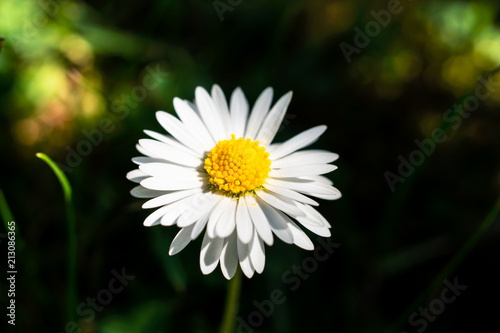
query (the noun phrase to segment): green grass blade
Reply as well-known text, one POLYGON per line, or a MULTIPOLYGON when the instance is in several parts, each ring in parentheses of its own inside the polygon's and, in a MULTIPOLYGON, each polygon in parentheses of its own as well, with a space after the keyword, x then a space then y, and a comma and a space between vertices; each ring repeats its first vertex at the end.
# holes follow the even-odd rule
POLYGON ((67 316, 68 320, 73 320, 74 318, 76 306, 76 287, 77 283, 76 270, 76 251, 77 247, 76 240, 76 233, 75 212, 72 199, 72 189, 70 184, 64 173, 62 171, 52 159, 43 153, 37 153, 36 156, 48 164, 58 179, 62 187, 64 195, 68 228, 68 267, 67 276, 68 280, 67 301, 67 316))
POLYGON ((472 234, 464 245, 460 250, 436 276, 428 286, 411 304, 391 327, 386 333, 393 332, 399 327, 402 326, 404 322, 412 312, 425 302, 425 300, 435 294, 440 287, 442 287, 443 280, 451 276, 452 272, 456 270, 456 269, 466 256, 470 253, 481 237, 489 228, 500 212, 500 199, 499 197, 485 218, 480 224, 476 231, 472 234))
MULTIPOLYGON (((13 216, 13 215, 2 190, 0 188, 0 214, 4 223, 7 232, 9 231, 8 226, 8 222, 12 221, 16 221, 13 216)), ((21 251, 25 248, 25 244, 24 241, 21 236, 19 230, 19 226, 17 222, 15 223, 15 227, 16 249, 20 251, 21 251)))
POLYGON ((14 218, 9 207, 5 197, 2 190, 0 188, 0 214, 4 223, 6 230, 8 230, 7 226, 7 222, 14 221, 14 218))

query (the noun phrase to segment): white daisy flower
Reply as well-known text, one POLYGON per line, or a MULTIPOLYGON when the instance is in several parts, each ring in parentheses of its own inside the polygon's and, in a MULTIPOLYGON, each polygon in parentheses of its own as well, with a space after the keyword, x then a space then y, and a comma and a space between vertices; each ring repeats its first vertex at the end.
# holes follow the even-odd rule
POLYGON ((309 129, 282 143, 272 143, 284 117, 292 96, 292 92, 285 94, 270 108, 273 96, 273 88, 266 88, 258 98, 249 115, 249 105, 242 89, 236 88, 233 92, 228 106, 224 93, 218 85, 213 85, 211 95, 201 86, 195 89, 195 103, 174 97, 173 104, 179 118, 163 111, 157 111, 156 116, 159 122, 170 135, 144 130, 150 138, 138 140, 137 150, 145 156, 132 158, 139 168, 128 173, 126 178, 141 185, 132 189, 131 194, 139 198, 150 198, 142 208, 156 208, 144 221, 145 226, 163 225, 168 226, 176 225, 181 229, 172 242, 169 251, 170 256, 176 254, 205 230, 200 257, 201 272, 210 274, 220 262, 223 275, 230 280, 235 273, 239 264, 244 274, 250 279, 255 272, 261 273, 265 265, 265 244, 272 246, 274 235, 286 243, 293 244, 307 250, 314 250, 314 245, 298 224, 323 237, 330 237, 330 223, 313 207, 319 204, 309 196, 330 200, 339 199, 341 194, 324 175, 336 169, 334 165, 329 164, 338 158, 337 154, 323 150, 300 150, 314 142, 323 134, 327 127, 323 125, 309 129))

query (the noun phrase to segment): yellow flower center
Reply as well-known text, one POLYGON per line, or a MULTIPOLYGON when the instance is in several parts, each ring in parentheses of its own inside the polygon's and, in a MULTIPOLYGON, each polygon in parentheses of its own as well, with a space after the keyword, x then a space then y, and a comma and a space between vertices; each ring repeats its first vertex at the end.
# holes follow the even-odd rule
POLYGON ((255 190, 257 188, 262 186, 270 170, 271 161, 264 147, 259 146, 259 142, 241 138, 236 139, 233 133, 231 140, 221 140, 217 144, 207 155, 204 166, 209 176, 209 183, 217 189, 222 191, 229 195, 240 195, 246 192, 255 190))

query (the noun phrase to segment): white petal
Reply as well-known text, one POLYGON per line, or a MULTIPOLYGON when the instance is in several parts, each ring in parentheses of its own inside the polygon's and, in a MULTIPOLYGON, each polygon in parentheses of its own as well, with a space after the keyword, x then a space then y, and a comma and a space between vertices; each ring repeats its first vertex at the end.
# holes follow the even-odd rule
POLYGON ((139 185, 135 187, 130 191, 130 192, 132 196, 139 198, 152 198, 166 194, 171 193, 167 191, 158 191, 147 189, 139 185))
POLYGON ((176 222, 176 225, 181 228, 184 228, 190 226, 194 226, 197 221, 204 216, 201 213, 199 216, 189 215, 189 217, 188 218, 186 213, 190 210, 186 210, 188 211, 184 211, 182 215, 179 216, 176 222))
POLYGON ((193 224, 206 215, 207 211, 212 208, 208 203, 201 206, 197 206, 196 203, 201 201, 205 201, 207 196, 205 193, 200 193, 193 195, 183 199, 183 213, 176 222, 179 227, 185 227, 193 224))
POLYGON ((314 196, 321 199, 328 200, 336 200, 342 197, 341 192, 337 189, 332 187, 332 192, 334 193, 328 194, 311 192, 307 194, 314 196))
POLYGON ((253 226, 252 221, 247 208, 246 202, 244 198, 240 198, 237 206, 236 217, 236 224, 238 237, 243 243, 247 244, 251 241, 253 233, 253 226))
POLYGON ((313 181, 322 183, 330 186, 334 184, 333 183, 330 179, 325 176, 319 175, 311 175, 313 176, 309 176, 299 177, 302 179, 311 180, 313 181))
POLYGON ((330 224, 325 217, 314 208, 308 205, 306 205, 298 204, 298 205, 301 210, 305 212, 306 216, 310 217, 318 221, 324 226, 325 226, 329 228, 332 226, 330 224))
POLYGON ((271 228, 274 233, 279 238, 284 242, 289 244, 293 244, 293 235, 291 231, 288 226, 287 221, 291 221, 287 216, 272 207, 268 204, 264 202, 259 202, 259 206, 260 205, 269 222, 271 228))
POLYGON ((230 103, 230 109, 231 125, 232 133, 235 133, 236 138, 243 137, 245 133, 245 128, 247 120, 248 115, 249 105, 247 100, 242 90, 238 86, 233 92, 231 96, 230 103))
POLYGON ((169 204, 176 201, 201 192, 201 189, 189 189, 191 190, 176 191, 161 195, 146 202, 142 206, 143 209, 153 208, 158 207, 169 204))
POLYGON ((317 227, 310 225, 306 224, 302 224, 303 226, 316 234, 323 237, 330 237, 331 235, 330 229, 326 227, 317 227))
POLYGON ((281 195, 293 200, 307 204, 317 206, 320 204, 306 196, 295 191, 266 183, 265 188, 270 191, 281 195))
POLYGON ((201 153, 197 152, 194 151, 182 144, 172 137, 168 136, 149 130, 144 130, 145 133, 149 136, 159 141, 167 144, 168 145, 194 156, 201 157, 202 155, 201 153))
POLYGON ((136 169, 127 173, 126 178, 131 181, 138 183, 140 183, 140 182, 150 176, 147 175, 147 174, 142 171, 138 169, 136 169))
POLYGON ((159 224, 161 219, 163 215, 167 213, 167 212, 170 208, 171 207, 167 205, 160 208, 156 210, 152 213, 144 220, 143 225, 148 227, 151 226, 159 224))
POLYGON ((184 227, 196 222, 205 217, 212 209, 216 202, 206 193, 199 193, 189 197, 185 204, 186 208, 183 214, 176 223, 180 227, 184 227))
POLYGON ((149 157, 156 158, 156 156, 144 148, 142 147, 138 144, 136 144, 136 148, 141 154, 149 157))
POLYGON ((250 258, 252 265, 255 269, 255 271, 259 274, 263 272, 265 265, 265 252, 264 245, 262 240, 257 233, 255 229, 253 238, 250 247, 250 258))
POLYGON ((311 164, 323 164, 330 163, 338 159, 339 155, 328 151, 320 150, 306 150, 296 152, 281 158, 277 160, 272 160, 272 168, 282 168, 290 166, 302 165, 311 164))
POLYGON ((190 236, 193 228, 193 226, 188 226, 190 227, 183 228, 179 231, 173 240, 170 246, 169 251, 169 255, 171 256, 176 254, 183 250, 189 243, 191 240, 190 236))
POLYGON ((173 102, 174 103, 174 107, 179 117, 185 125, 185 128, 190 132, 192 136, 196 137, 201 144, 205 151, 209 150, 215 146, 215 142, 204 124, 198 115, 191 107, 188 102, 180 99, 176 97, 173 102))
POLYGON ((156 117, 159 123, 174 137, 181 143, 192 150, 200 155, 204 152, 203 145, 194 137, 193 137, 185 127, 185 125, 177 118, 170 114, 163 111, 156 111, 156 117))
POLYGON ((325 227, 324 223, 323 223, 312 217, 307 215, 305 216, 300 216, 296 217, 296 220, 301 224, 306 227, 325 227))
POLYGON ((147 179, 152 178, 164 180, 170 180, 174 183, 182 181, 192 182, 197 181, 204 183, 206 186, 206 178, 200 173, 193 168, 190 168, 185 166, 181 166, 165 162, 163 163, 149 163, 140 165, 139 168, 148 176, 143 180, 147 179))
POLYGON ((202 160, 192 155, 180 150, 161 142, 155 140, 149 139, 140 139, 139 144, 148 152, 149 152, 148 156, 160 158, 179 164, 193 167, 197 167, 202 164, 202 160))
POLYGON ((154 162, 156 163, 147 163, 139 165, 139 169, 150 176, 161 177, 170 177, 168 176, 177 177, 188 177, 195 178, 199 177, 199 173, 196 169, 189 167, 165 163, 160 163, 154 162))
POLYGON ((161 162, 165 162, 165 160, 157 158, 153 158, 145 156, 137 156, 139 157, 134 157, 132 158, 132 162, 138 165, 144 164, 146 163, 161 162))
POLYGON ((237 199, 230 200, 228 205, 224 212, 217 223, 216 228, 216 235, 221 238, 225 238, 232 234, 236 226, 235 220, 236 216, 236 211, 237 199))
POLYGON ((209 193, 205 194, 208 200, 206 204, 201 209, 205 210, 205 214, 196 222, 195 226, 191 235, 191 238, 194 239, 198 237, 201 232, 205 227, 212 212, 214 208, 222 199, 221 197, 217 195, 213 195, 213 194, 209 192, 209 193))
POLYGON ((201 233, 207 224, 210 213, 211 212, 208 212, 194 224, 194 226, 193 230, 191 234, 191 239, 193 240, 197 238, 201 233))
POLYGON ((163 191, 180 190, 196 188, 202 188, 203 184, 203 180, 190 177, 151 177, 146 179, 142 180, 140 184, 144 187, 153 190, 159 190, 163 191))
POLYGON ((337 195, 338 190, 332 187, 322 183, 296 178, 294 179, 287 180, 272 178, 267 178, 266 183, 284 188, 293 190, 310 195, 314 195, 317 196, 317 194, 328 195, 337 195))
MULTIPOLYGON (((189 108, 193 110, 197 116, 200 116, 200 113, 197 105, 195 100, 193 101, 187 100, 183 100, 189 107, 189 108)), ((205 125, 205 124, 202 125, 206 126, 205 125)), ((203 123, 203 121, 201 122, 203 123)), ((201 121, 201 118, 200 119, 201 121)), ((208 129, 207 130, 208 132, 208 129)))
POLYGON ((295 218, 295 217, 299 216, 304 215, 302 211, 298 208, 295 201, 280 195, 276 193, 272 193, 268 191, 264 190, 256 191, 257 196, 275 208, 282 211, 291 216, 295 218))
POLYGON ((217 111, 216 107, 212 99, 208 93, 205 89, 201 87, 197 87, 195 91, 196 103, 198 109, 200 113, 202 119, 207 128, 215 142, 217 142, 220 140, 225 139, 226 133, 223 122, 220 115, 217 111))
POLYGON ((221 88, 215 83, 212 87, 211 95, 218 113, 219 114, 224 126, 226 134, 226 138, 230 138, 231 133, 230 130, 230 118, 228 106, 225 96, 221 88))
POLYGON ((271 156, 272 154, 272 153, 278 149, 282 144, 283 143, 273 143, 266 148, 267 152, 269 152, 271 156))
POLYGON ((217 204, 214 208, 209 218, 209 220, 207 226, 207 231, 206 231, 209 236, 209 237, 214 238, 216 237, 216 232, 215 232, 217 224, 224 213, 229 207, 233 199, 224 197, 217 204))
POLYGON ((238 239, 237 242, 238 257, 242 271, 248 278, 252 278, 254 274, 255 270, 251 263, 250 256, 250 244, 246 244, 242 242, 238 239))
POLYGON ((269 174, 269 177, 280 178, 288 178, 305 176, 310 175, 315 175, 324 174, 328 173, 337 169, 337 166, 329 164, 309 164, 307 165, 301 165, 291 166, 279 169, 272 169, 269 174))
POLYGON ((184 201, 185 199, 181 200, 180 200, 168 205, 169 209, 166 212, 162 217, 160 223, 164 226, 170 226, 174 225, 179 217, 180 216, 185 212, 186 206, 184 205, 184 201))
POLYGON ((255 198, 251 195, 246 195, 245 199, 249 214, 253 223, 255 231, 260 235, 267 245, 271 246, 273 243, 273 238, 271 229, 267 220, 264 214, 258 204, 255 198))
POLYGON ((229 236, 229 237, 225 239, 222 251, 221 252, 220 262, 221 266, 221 270, 225 278, 229 280, 233 277, 236 272, 238 265, 237 238, 235 232, 229 236))
POLYGON ((317 234, 324 237, 330 237, 330 224, 316 210, 310 206, 306 205, 302 205, 300 208, 305 212, 306 212, 306 216, 299 216, 297 219, 298 222, 308 229, 317 234), (315 215, 318 214, 322 218, 317 218, 319 217, 315 215))
POLYGON ((246 130, 245 137, 246 138, 254 139, 258 132, 269 110, 272 101, 273 95, 273 89, 270 87, 268 87, 260 94, 255 103, 252 109, 248 122, 246 130))
POLYGON ((297 203, 297 206, 304 214, 301 216, 296 217, 296 220, 306 227, 325 227, 329 228, 330 226, 324 217, 312 207, 308 205, 300 204, 302 203, 297 203))
MULTIPOLYGON (((297 191, 308 195, 327 200, 335 200, 341 198, 341 192, 336 188, 323 182, 312 181, 305 180, 301 178, 289 178, 294 181, 288 182, 283 186, 289 187, 293 187, 297 191)), ((277 179, 267 178, 266 180, 271 180, 271 182, 277 181, 281 181, 281 179, 277 179)))
POLYGON ((191 234, 191 239, 196 239, 204 229, 213 210, 216 204, 221 200, 220 196, 213 195, 213 194, 209 192, 207 193, 203 193, 204 198, 195 198, 203 203, 200 206, 192 205, 193 210, 188 210, 184 213, 185 219, 191 219, 194 217, 191 214, 199 216, 196 222, 192 233, 191 234))
POLYGON ((298 246, 306 250, 314 250, 314 245, 308 236, 292 221, 290 221, 289 224, 290 230, 292 231, 293 239, 293 243, 298 246))
POLYGON ((270 156, 271 160, 276 160, 291 153, 292 153, 313 143, 326 131, 327 127, 324 125, 320 125, 307 130, 295 136, 281 144, 270 152, 270 156))
POLYGON ((260 142, 261 145, 266 146, 270 144, 274 138, 282 122, 292 97, 292 92, 288 92, 288 93, 281 97, 278 101, 273 107, 265 119, 255 139, 255 140, 260 142))
POLYGON ((205 233, 202 245, 200 256, 200 266, 202 273, 206 275, 212 272, 216 268, 219 261, 223 244, 223 239, 218 238, 212 239, 205 233))

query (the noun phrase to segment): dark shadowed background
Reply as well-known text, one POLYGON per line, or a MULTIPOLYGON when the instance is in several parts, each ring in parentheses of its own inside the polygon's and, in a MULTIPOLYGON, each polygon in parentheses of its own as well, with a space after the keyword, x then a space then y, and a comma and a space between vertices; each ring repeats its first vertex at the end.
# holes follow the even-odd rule
MULTIPOLYGON (((275 139, 279 142, 318 124, 328 124, 328 130, 313 147, 338 152, 338 170, 328 175, 344 196, 335 202, 320 201, 319 210, 333 225, 330 242, 339 244, 315 254, 278 241, 266 251, 265 272, 243 281, 237 332, 499 332, 498 307, 500 277, 498 200, 500 187, 500 74, 495 75, 500 59, 500 10, 498 1, 367 1, 363 0, 263 1, 238 0, 204 1, 111 1, 1 0, 0 5, 0 37, 5 38, 0 55, 0 116, 1 168, 0 185, 13 217, 2 207, 3 219, 16 221, 16 327, 7 324, 7 239, 2 228, 2 326, 13 332, 216 332, 221 319, 227 283, 219 269, 205 277, 199 270, 200 238, 172 258, 167 251, 178 227, 142 227, 147 211, 141 209, 142 201, 129 195, 133 184, 124 177, 134 166, 130 158, 139 155, 134 146, 147 129, 164 132, 154 117, 157 109, 173 113, 172 98, 193 99, 196 85, 210 89, 217 82, 228 96, 239 85, 252 105, 260 92, 270 85, 275 89, 274 101, 291 89, 294 93, 285 122, 275 139), (72 185, 76 212, 78 284, 75 309, 67 309, 68 237, 64 202, 60 184, 47 165, 34 155, 43 151, 60 164, 72 185), (129 278, 119 283, 115 276, 124 274, 129 278)), ((322 243, 314 234, 308 233, 319 248, 322 243)))

